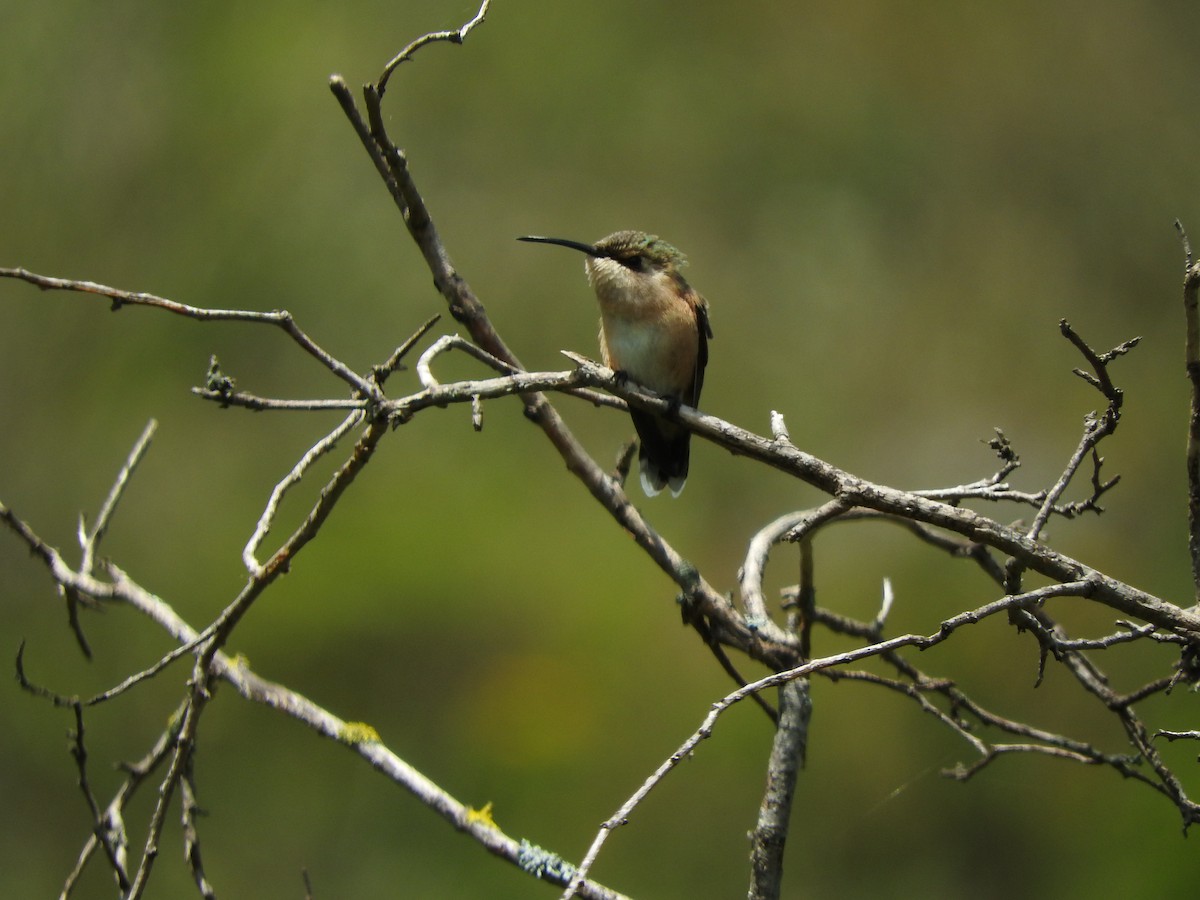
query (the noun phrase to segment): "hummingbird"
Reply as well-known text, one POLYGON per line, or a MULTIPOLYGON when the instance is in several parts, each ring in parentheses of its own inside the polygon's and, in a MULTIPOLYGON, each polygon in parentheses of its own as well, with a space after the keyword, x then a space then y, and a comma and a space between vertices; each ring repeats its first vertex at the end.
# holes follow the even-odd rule
MULTIPOLYGON (((653 235, 633 230, 618 231, 592 244, 566 239, 523 235, 521 241, 555 244, 585 253, 585 271, 601 310, 599 341, 604 364, 622 376, 675 401, 694 407, 698 404, 708 357, 707 341, 712 338, 707 303, 687 282, 680 272, 687 259, 677 248, 653 235)), ((673 496, 679 496, 688 475, 690 432, 656 414, 633 409, 629 410, 639 439, 639 474, 644 493, 652 498, 668 486, 673 496)))

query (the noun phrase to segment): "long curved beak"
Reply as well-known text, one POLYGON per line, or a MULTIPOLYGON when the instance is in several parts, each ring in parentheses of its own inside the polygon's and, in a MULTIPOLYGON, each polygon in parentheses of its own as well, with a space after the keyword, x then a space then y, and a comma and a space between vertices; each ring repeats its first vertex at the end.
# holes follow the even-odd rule
POLYGON ((550 244, 562 246, 578 250, 592 257, 599 257, 604 255, 596 246, 568 239, 539 236, 521 236, 517 238, 519 241, 550 244))

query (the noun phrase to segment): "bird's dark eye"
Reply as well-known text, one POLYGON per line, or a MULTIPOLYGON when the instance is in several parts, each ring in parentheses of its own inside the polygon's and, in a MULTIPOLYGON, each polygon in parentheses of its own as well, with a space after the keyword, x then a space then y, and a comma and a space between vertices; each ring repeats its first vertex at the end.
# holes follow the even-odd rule
POLYGON ((636 254, 631 256, 622 258, 618 260, 625 267, 635 272, 643 272, 647 271, 647 262, 646 257, 636 254))

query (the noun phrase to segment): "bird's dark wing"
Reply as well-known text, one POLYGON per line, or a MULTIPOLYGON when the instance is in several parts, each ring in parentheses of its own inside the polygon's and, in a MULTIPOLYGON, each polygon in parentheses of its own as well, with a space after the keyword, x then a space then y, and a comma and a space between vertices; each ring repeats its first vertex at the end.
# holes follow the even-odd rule
POLYGON ((698 339, 698 349, 695 374, 690 398, 686 398, 689 406, 697 407, 703 384, 705 370, 708 359, 708 342, 713 336, 709 320, 707 303, 704 298, 692 290, 692 307, 695 313, 698 339))

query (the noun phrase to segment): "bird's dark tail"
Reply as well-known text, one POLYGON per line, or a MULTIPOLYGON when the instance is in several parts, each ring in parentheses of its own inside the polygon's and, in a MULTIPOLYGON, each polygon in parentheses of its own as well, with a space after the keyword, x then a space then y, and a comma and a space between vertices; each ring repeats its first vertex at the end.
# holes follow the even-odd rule
POLYGON ((690 432, 653 414, 631 411, 631 415, 639 437, 639 470, 642 487, 647 496, 655 496, 665 488, 669 488, 673 496, 678 496, 684 487, 688 473, 690 450, 690 432))

